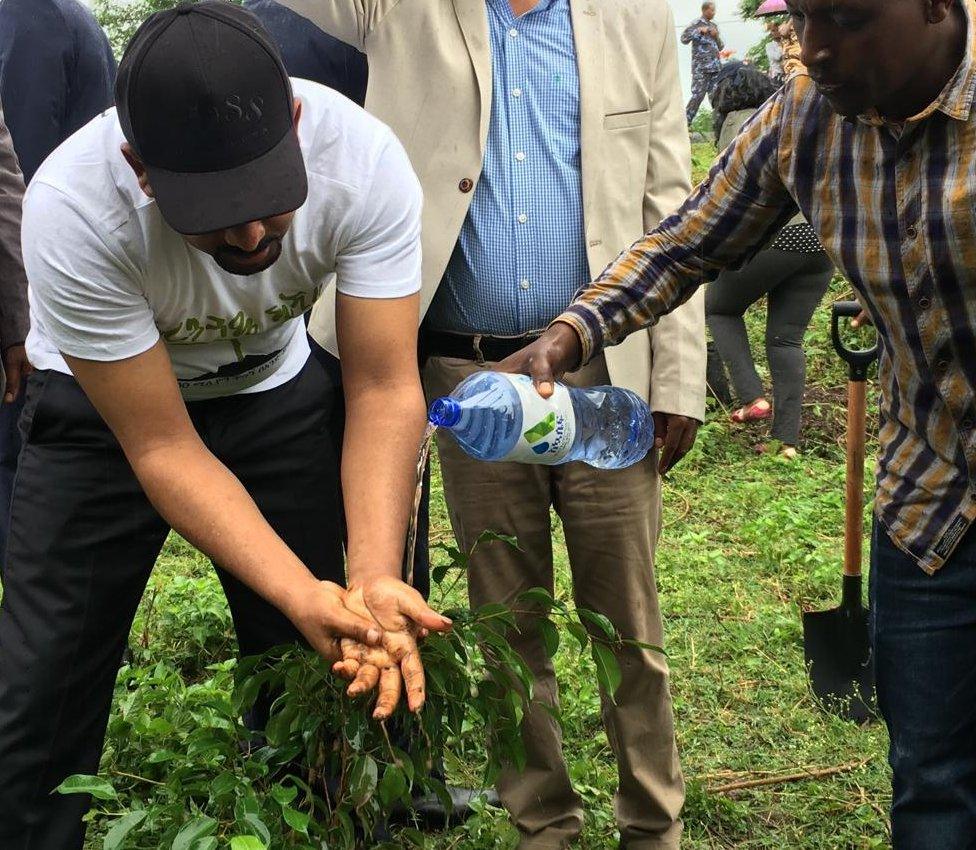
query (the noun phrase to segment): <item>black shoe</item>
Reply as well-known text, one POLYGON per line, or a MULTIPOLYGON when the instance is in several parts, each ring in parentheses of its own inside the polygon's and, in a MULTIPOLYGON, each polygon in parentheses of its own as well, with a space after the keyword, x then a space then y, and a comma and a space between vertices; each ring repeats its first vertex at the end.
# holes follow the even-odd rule
POLYGON ((451 800, 451 810, 447 811, 439 797, 433 793, 414 796, 409 807, 399 804, 393 810, 390 815, 390 823, 415 823, 426 830, 440 830, 455 826, 467 820, 474 812, 471 803, 475 800, 482 800, 486 805, 499 806, 500 800, 494 789, 471 789, 448 785, 446 787, 451 800))

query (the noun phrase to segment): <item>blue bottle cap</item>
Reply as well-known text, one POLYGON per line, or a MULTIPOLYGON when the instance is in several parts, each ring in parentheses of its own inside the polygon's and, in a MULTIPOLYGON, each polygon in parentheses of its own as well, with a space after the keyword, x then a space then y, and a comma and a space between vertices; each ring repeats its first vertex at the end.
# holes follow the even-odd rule
POLYGON ((428 414, 429 421, 437 427, 451 428, 459 422, 462 412, 461 406, 457 400, 449 396, 436 399, 431 405, 428 414))

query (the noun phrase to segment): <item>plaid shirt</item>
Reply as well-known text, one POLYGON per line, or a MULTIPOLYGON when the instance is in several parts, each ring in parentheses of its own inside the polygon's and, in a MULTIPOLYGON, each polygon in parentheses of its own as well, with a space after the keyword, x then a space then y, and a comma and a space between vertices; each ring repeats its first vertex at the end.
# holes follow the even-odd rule
POLYGON ((874 321, 882 341, 880 450, 876 513, 896 543, 930 573, 944 564, 976 516, 976 112, 976 55, 973 36, 974 1, 965 0, 969 31, 965 60, 934 103, 904 124, 887 123, 873 113, 850 121, 835 114, 807 76, 798 76, 777 93, 751 121, 680 210, 625 252, 558 319, 574 326, 583 341, 584 360, 675 308, 724 267, 738 267, 769 241, 799 208, 813 226, 829 255, 855 286, 874 321))

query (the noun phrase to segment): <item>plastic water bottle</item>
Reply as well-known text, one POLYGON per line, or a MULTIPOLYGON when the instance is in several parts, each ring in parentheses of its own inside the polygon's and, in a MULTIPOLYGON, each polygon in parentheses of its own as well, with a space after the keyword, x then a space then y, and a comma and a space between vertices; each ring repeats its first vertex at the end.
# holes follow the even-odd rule
POLYGON ((653 419, 648 405, 637 395, 622 388, 607 386, 579 389, 556 383, 553 396, 543 400, 527 376, 486 371, 473 374, 459 385, 452 394, 435 400, 429 410, 429 422, 450 432, 469 455, 484 461, 508 461, 552 465, 574 461, 583 461, 595 467, 609 469, 626 467, 641 461, 654 445, 653 419))

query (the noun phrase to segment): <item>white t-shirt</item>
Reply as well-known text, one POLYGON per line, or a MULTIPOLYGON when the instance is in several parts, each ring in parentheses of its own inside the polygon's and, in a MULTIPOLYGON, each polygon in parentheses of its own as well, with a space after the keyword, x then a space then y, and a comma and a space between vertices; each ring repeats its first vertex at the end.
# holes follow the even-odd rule
POLYGON ((184 397, 190 400, 266 390, 285 383, 299 372, 310 353, 301 314, 309 310, 334 271, 340 293, 367 298, 397 298, 419 291, 421 268, 420 225, 422 195, 404 149, 386 126, 334 90, 296 78, 293 91, 303 101, 299 135, 308 174, 309 197, 294 219, 277 262, 262 273, 244 277, 224 272, 209 255, 195 249, 165 223, 154 202, 140 190, 135 175, 119 151, 124 140, 114 108, 92 121, 58 148, 35 175, 24 202, 23 251, 30 284, 31 329, 27 342, 28 355, 35 368, 71 373, 61 354, 97 361, 115 361, 140 354, 164 338, 184 397))

